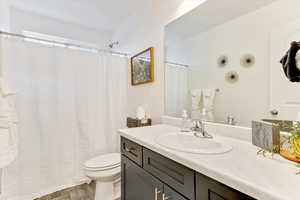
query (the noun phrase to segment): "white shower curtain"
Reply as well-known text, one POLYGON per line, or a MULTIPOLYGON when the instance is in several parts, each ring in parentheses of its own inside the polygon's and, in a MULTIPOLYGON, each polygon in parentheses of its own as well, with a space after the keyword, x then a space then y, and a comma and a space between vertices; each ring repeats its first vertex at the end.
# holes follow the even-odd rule
POLYGON ((165 77, 166 81, 166 100, 165 104, 166 108, 166 113, 171 116, 181 117, 182 111, 185 110, 189 110, 190 108, 189 95, 188 90, 189 92, 189 84, 188 80, 189 73, 189 69, 186 67, 181 66, 167 63, 166 66, 166 73, 165 77))
POLYGON ((16 99, 16 107, 19 119, 19 156, 9 167, 4 169, 1 200, 27 200, 70 186, 80 183, 84 178, 82 163, 93 156, 105 153, 118 151, 118 137, 116 130, 125 126, 127 99, 127 73, 128 59, 104 53, 95 53, 60 47, 49 46, 12 38, 1 38, 1 65, 4 75, 18 91, 18 95, 16 99))

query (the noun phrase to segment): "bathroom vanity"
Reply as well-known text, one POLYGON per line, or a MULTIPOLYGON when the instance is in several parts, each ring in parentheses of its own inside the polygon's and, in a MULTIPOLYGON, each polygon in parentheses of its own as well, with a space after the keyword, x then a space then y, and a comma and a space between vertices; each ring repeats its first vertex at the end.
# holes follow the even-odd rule
POLYGON ((138 144, 126 139, 122 137, 121 139, 122 159, 122 200, 132 200, 136 199, 151 200, 158 199, 167 200, 224 200, 228 199, 233 200, 248 200, 254 199, 225 185, 178 163, 167 158, 138 144))
MULTIPOLYGON (((274 160, 261 157, 256 155, 257 148, 248 142, 233 138, 225 137, 223 141, 232 146, 232 150, 223 154, 208 155, 182 152, 170 149, 158 144, 156 139, 163 135, 170 133, 178 132, 179 128, 167 125, 157 125, 151 127, 120 130, 121 140, 122 164, 122 200, 250 200, 254 199, 269 200, 289 199, 292 200, 297 200, 296 188, 300 185, 300 179, 295 174, 296 167, 289 162, 279 158, 274 160), (257 165, 261 167, 253 169, 253 165, 257 165), (289 183, 282 183, 282 180, 289 181, 289 183), (279 176, 275 175, 278 173, 284 173, 279 176)), ((213 133, 214 137, 219 138, 218 134, 213 133)))

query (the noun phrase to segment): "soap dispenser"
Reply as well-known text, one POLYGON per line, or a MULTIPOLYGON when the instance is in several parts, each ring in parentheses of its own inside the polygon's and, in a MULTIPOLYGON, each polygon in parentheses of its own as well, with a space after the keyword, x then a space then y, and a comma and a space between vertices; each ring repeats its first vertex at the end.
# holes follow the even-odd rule
POLYGON ((182 117, 182 121, 181 132, 190 132, 190 126, 189 128, 190 122, 190 121, 188 117, 188 113, 187 110, 183 110, 182 117))

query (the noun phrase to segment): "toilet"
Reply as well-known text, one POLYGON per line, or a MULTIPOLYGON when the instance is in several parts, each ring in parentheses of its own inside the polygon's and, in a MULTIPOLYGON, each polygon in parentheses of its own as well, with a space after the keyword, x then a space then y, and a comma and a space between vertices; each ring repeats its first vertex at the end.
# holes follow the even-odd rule
POLYGON ((95 200, 119 200, 121 191, 121 181, 120 183, 121 177, 121 155, 118 153, 110 153, 112 154, 107 154, 95 157, 91 159, 84 163, 85 175, 96 182, 96 189, 95 200))

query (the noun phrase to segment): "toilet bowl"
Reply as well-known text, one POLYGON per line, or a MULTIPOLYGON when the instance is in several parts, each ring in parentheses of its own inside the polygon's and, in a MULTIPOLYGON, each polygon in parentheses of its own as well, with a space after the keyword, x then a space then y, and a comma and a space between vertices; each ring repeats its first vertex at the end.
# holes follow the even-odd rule
POLYGON ((111 154, 107 154, 95 157, 88 161, 84 163, 85 175, 96 182, 96 187, 95 200, 120 200, 120 192, 121 188, 120 184, 121 164, 121 155, 118 153, 113 153, 111 154))

